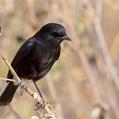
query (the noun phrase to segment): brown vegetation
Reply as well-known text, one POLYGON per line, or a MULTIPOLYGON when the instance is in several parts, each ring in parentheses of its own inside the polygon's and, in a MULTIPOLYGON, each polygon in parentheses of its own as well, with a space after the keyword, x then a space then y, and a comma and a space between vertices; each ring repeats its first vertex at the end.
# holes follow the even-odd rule
MULTIPOLYGON (((0 33, 0 47, 4 53, 7 57, 9 61, 11 61, 15 53, 23 42, 26 39, 36 32, 43 24, 50 22, 57 22, 62 24, 67 27, 69 34, 72 39, 72 43, 66 43, 62 44, 62 50, 61 57, 44 80, 39 81, 39 87, 41 87, 46 96, 51 102, 54 106, 56 111, 57 119, 119 119, 119 95, 118 97, 119 89, 119 77, 118 73, 119 65, 118 61, 119 51, 119 36, 118 32, 119 26, 119 16, 118 18, 119 10, 119 0, 55 0, 0 0, 0 25, 2 29, 2 37, 0 33)), ((12 108, 7 106, 0 108, 1 119, 29 119, 35 115, 38 116, 39 114, 33 110, 33 100, 28 94, 24 92, 24 94, 21 98, 17 93, 11 104, 12 108)), ((7 72, 8 68, 6 67, 4 63, 1 58, 0 63, 0 77, 6 77, 7 72)), ((5 82, 1 81, 0 84, 0 93, 4 88, 5 82)), ((29 82, 28 86, 34 90, 33 84, 29 82)))

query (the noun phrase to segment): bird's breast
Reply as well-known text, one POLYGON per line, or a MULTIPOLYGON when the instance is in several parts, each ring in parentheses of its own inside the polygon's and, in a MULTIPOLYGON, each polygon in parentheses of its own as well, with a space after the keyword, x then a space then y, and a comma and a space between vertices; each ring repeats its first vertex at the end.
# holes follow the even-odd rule
POLYGON ((33 76, 32 78, 36 80, 43 78, 49 71, 56 60, 57 58, 57 54, 59 54, 59 52, 55 49, 50 49, 46 50, 48 49, 44 49, 42 48, 41 50, 41 47, 37 47, 34 51, 32 55, 33 56, 32 59, 32 71, 33 73, 34 71, 33 76), (37 55, 36 53, 37 51, 37 55))

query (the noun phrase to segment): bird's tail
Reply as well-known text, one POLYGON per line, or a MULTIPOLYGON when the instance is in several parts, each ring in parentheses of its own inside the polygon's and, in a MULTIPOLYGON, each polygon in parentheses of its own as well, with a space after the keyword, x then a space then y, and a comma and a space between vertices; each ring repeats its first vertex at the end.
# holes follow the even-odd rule
POLYGON ((0 106, 4 106, 10 103, 14 95, 16 90, 18 87, 19 86, 16 86, 12 83, 14 82, 9 82, 9 83, 4 91, 0 97, 0 106))

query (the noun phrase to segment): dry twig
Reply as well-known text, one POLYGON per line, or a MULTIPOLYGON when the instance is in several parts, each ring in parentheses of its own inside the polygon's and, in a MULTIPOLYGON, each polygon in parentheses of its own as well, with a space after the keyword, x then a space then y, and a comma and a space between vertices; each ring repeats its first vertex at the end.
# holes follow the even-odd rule
POLYGON ((0 80, 6 81, 10 81, 16 83, 18 82, 12 79, 2 78, 0 78, 0 80))
MULTIPOLYGON (((14 70, 10 64, 7 60, 6 58, 0 50, 0 55, 8 67, 14 77, 14 79, 12 79, 15 85, 20 85, 21 81, 21 80, 14 70)), ((55 113, 50 110, 52 109, 50 109, 48 104, 42 109, 46 112, 45 116, 46 115, 45 117, 49 119, 56 119, 55 114, 55 113)), ((28 85, 26 88, 26 92, 31 96, 38 102, 41 103, 41 98, 38 94, 34 92, 30 89, 29 89, 28 85)), ((11 81, 11 79, 0 78, 2 79, 11 81)))

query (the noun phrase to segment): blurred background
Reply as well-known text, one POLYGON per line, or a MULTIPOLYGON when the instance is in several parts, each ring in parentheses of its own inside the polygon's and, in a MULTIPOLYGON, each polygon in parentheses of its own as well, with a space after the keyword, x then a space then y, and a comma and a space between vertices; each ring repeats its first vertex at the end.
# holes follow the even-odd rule
MULTIPOLYGON (((50 22, 54 22, 63 24, 67 28, 68 33, 72 40, 71 42, 66 42, 62 44, 62 51, 61 55, 59 59, 47 76, 42 80, 38 81, 38 84, 48 99, 54 106, 56 113, 58 119, 119 119, 119 73, 118 75, 119 67, 119 4, 119 0, 52 0, 0 0, 0 23, 2 35, 0 37, 0 48, 7 58, 9 62, 11 62, 15 54, 23 42, 30 37, 35 33, 45 24, 50 22)), ((12 102, 9 106, 4 107, 0 107, 0 119, 31 119, 34 115, 39 117, 39 113, 33 110, 34 101, 25 91, 23 96, 19 96, 19 88, 12 102)), ((3 60, 0 57, 0 77, 6 77, 8 69, 3 60)), ((4 90, 6 83, 5 81, 0 81, 0 93, 4 90)), ((29 80, 28 84, 31 89, 35 91, 33 84, 29 80)))

